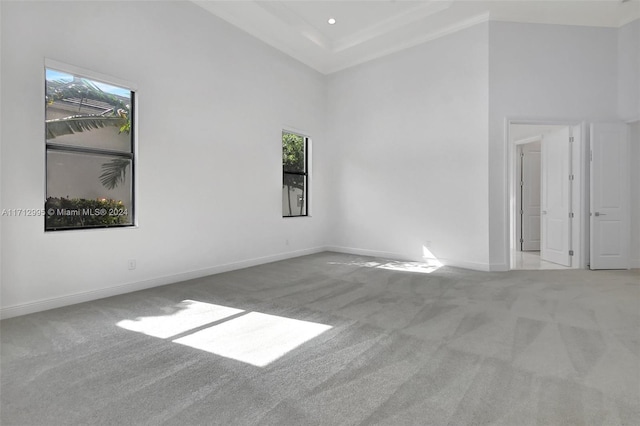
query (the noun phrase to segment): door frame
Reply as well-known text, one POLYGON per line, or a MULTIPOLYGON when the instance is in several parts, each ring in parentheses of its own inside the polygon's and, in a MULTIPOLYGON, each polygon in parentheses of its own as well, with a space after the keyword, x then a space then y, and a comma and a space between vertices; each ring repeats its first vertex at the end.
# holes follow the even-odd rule
MULTIPOLYGON (((630 232, 631 236, 629 256, 630 256, 629 262, 630 268, 635 269, 640 268, 640 256, 638 252, 634 252, 633 239, 634 234, 638 239, 638 234, 634 228, 634 212, 638 215, 638 210, 634 211, 634 205, 632 204, 634 200, 632 193, 639 190, 640 180, 634 178, 633 171, 631 166, 634 159, 632 155, 634 148, 633 144, 640 144, 640 140, 636 139, 635 141, 631 138, 634 134, 632 131, 631 126, 638 125, 640 132, 640 115, 633 118, 629 118, 622 121, 626 124, 630 156, 629 157, 630 165, 629 163, 630 176, 628 197, 629 197, 630 232)), ((635 224, 640 224, 638 220, 635 224)), ((640 149, 640 145, 638 145, 638 149, 640 149)))
POLYGON ((525 145, 538 142, 542 144, 543 134, 537 135, 523 139, 517 140, 513 142, 516 157, 515 172, 515 176, 516 182, 515 186, 516 194, 516 213, 515 217, 516 221, 515 225, 514 248, 520 247, 522 251, 522 245, 521 240, 523 239, 522 232, 523 224, 522 215, 517 212, 523 210, 522 199, 523 187, 516 184, 520 179, 517 177, 522 174, 522 161, 518 159, 520 151, 525 145))
POLYGON ((574 214, 571 230, 571 248, 574 252, 571 269, 586 269, 588 264, 589 224, 589 167, 587 155, 589 144, 589 134, 586 121, 578 119, 546 119, 523 117, 506 117, 505 122, 505 134, 507 174, 505 194, 507 202, 505 215, 508 219, 505 224, 505 238, 504 245, 507 258, 508 270, 513 269, 511 252, 516 246, 517 233, 516 228, 516 211, 517 179, 516 172, 517 150, 516 143, 510 141, 510 127, 517 124, 530 125, 556 125, 573 127, 580 126, 581 137, 574 140, 571 155, 573 180, 572 201, 572 210, 574 214))

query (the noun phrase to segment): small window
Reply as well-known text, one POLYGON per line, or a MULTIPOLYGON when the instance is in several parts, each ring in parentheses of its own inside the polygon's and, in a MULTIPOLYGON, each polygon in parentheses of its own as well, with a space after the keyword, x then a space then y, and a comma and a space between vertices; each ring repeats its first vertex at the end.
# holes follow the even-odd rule
POLYGON ((287 217, 308 216, 308 187, 309 183, 308 166, 308 160, 309 138, 299 134, 283 131, 282 136, 283 187, 282 210, 283 217, 287 217))
POLYGON ((46 182, 45 231, 107 227, 130 226, 134 225, 134 92, 129 89, 108 84, 79 75, 47 68, 45 104, 46 182))

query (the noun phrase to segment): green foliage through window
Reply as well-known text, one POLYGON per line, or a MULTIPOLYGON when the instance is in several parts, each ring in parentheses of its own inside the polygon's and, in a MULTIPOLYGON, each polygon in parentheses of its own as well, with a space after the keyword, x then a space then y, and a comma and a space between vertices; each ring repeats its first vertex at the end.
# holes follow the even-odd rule
POLYGON ((122 201, 118 201, 110 199, 77 199, 61 198, 49 197, 45 206, 47 227, 55 229, 57 228, 61 229, 91 227, 96 227, 125 224, 127 222, 128 212, 122 201))
POLYGON ((57 214, 45 216, 45 230, 66 229, 101 226, 133 225, 133 184, 134 150, 133 131, 134 92, 129 89, 94 80, 78 75, 46 67, 45 74, 45 132, 47 175, 46 207, 54 209, 57 214), (127 214, 112 215, 88 214, 96 209, 112 211, 118 207, 127 214), (74 214, 75 211, 87 213, 74 214))
POLYGON ((287 217, 296 216, 306 216, 308 203, 307 187, 308 183, 307 162, 307 148, 308 138, 291 132, 282 132, 282 139, 283 186, 283 191, 287 194, 283 194, 283 216, 287 217))

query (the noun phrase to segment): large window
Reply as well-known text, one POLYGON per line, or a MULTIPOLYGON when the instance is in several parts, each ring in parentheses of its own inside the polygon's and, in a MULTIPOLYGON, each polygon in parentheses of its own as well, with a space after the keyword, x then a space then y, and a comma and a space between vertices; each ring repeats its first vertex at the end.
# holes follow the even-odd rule
POLYGON ((283 217, 308 216, 308 192, 309 178, 308 161, 309 141, 308 137, 290 132, 283 131, 282 136, 283 189, 282 206, 282 213, 283 217))
POLYGON ((47 68, 46 73, 45 123, 46 133, 46 178, 45 231, 134 225, 134 92, 130 89, 109 84, 75 74, 47 68))

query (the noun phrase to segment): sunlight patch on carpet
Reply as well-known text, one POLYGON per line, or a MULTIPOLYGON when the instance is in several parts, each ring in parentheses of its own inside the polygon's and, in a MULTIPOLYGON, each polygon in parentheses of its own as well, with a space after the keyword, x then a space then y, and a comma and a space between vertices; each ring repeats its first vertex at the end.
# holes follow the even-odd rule
POLYGON ((224 357, 233 359, 259 367, 263 367, 278 359, 292 350, 332 328, 328 325, 256 312, 252 312, 225 306, 190 300, 184 300, 178 304, 161 308, 166 314, 154 316, 142 316, 135 319, 119 321, 116 325, 124 329, 167 340, 224 357))
POLYGON ((297 347, 328 330, 333 327, 327 325, 255 312, 251 312, 245 315, 199 331, 184 337, 174 340, 174 342, 247 363, 260 367, 264 367, 297 347))
POLYGON ((424 261, 419 262, 415 261, 383 260, 379 261, 360 261, 338 262, 327 262, 330 264, 337 264, 389 270, 401 272, 408 272, 429 274, 439 269, 443 264, 426 246, 422 246, 423 257, 424 261))
POLYGON ((174 306, 165 308, 167 312, 163 315, 155 316, 139 317, 134 320, 123 320, 117 323, 117 326, 125 329, 142 333, 150 336, 162 338, 168 338, 207 324, 244 312, 243 310, 219 305, 190 300, 185 300, 174 306))

